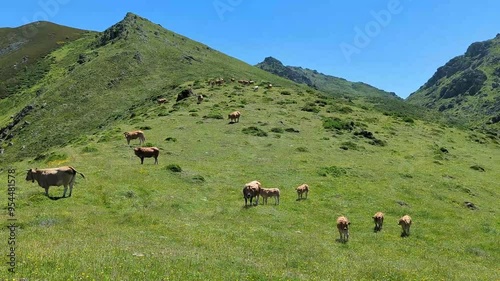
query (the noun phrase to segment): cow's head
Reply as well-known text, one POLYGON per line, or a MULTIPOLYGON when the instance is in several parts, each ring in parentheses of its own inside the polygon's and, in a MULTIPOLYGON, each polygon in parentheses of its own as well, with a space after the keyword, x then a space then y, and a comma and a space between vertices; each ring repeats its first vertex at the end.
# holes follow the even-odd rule
POLYGON ((36 169, 28 169, 27 172, 26 181, 30 181, 30 179, 33 183, 35 180, 34 174, 36 174, 36 169))

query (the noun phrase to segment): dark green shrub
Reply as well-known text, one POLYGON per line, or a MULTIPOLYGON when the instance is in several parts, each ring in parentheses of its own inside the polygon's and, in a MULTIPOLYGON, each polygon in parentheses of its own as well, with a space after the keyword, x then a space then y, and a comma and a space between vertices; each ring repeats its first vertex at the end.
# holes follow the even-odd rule
POLYGON ((252 126, 250 127, 249 127, 242 129, 242 132, 245 134, 254 135, 252 136, 266 137, 268 136, 267 132, 264 131, 256 127, 252 126))
POLYGON ((273 128, 272 127, 271 132, 278 133, 283 133, 284 131, 284 129, 280 128, 273 128))
POLYGON ((166 169, 172 172, 176 172, 177 173, 182 172, 182 168, 179 165, 175 164, 170 164, 166 166, 166 169))
POLYGON ((329 167, 322 167, 318 172, 319 175, 325 177, 329 175, 333 176, 334 177, 339 177, 347 174, 347 170, 344 168, 335 166, 331 166, 329 167))
POLYGON ((333 118, 324 118, 323 121, 323 127, 327 130, 350 130, 354 129, 355 125, 353 121, 345 121, 340 119, 340 118, 335 117, 333 118))

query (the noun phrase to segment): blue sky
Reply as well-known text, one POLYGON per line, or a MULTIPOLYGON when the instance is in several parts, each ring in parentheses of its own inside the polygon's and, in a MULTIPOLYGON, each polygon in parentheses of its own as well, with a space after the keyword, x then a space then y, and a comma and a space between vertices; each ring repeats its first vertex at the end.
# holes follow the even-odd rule
POLYGON ((362 81, 387 91, 392 91, 404 98, 424 84, 438 68, 455 56, 463 54, 471 43, 494 38, 500 31, 500 0, 362 0, 354 1, 322 0, 297 1, 289 0, 230 0, 166 1, 26 0, 2 2, 2 15, 0 19, 0 27, 14 27, 38 20, 45 20, 68 26, 97 31, 102 31, 122 19, 127 12, 132 12, 164 27, 253 65, 272 55, 287 65, 306 67, 353 81, 362 81))

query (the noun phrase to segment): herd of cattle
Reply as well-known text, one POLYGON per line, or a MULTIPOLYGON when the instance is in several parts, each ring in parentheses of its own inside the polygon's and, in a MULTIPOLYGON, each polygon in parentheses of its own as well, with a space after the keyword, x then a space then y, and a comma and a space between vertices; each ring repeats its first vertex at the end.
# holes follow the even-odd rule
MULTIPOLYGON (((260 182, 256 180, 244 184, 243 191, 243 195, 245 202, 245 206, 251 205, 254 198, 256 199, 255 205, 258 205, 259 197, 262 197, 263 204, 267 204, 267 200, 270 196, 275 198, 275 204, 279 205, 280 191, 278 188, 263 188, 260 182)), ((347 242, 349 237, 349 229, 350 221, 344 216, 339 216, 336 223, 340 236, 340 241, 347 242)), ((398 225, 402 226, 402 232, 401 236, 409 236, 410 232, 410 227, 412 223, 411 217, 408 214, 399 219, 398 225)), ((303 184, 295 188, 298 198, 297 200, 306 199, 308 195, 309 187, 307 184, 303 184)), ((384 219, 384 214, 381 212, 377 212, 372 218, 375 224, 374 231, 381 231, 384 219)))
MULTIPOLYGON (((71 166, 62 166, 64 167, 41 169, 31 169, 27 170, 26 181, 37 181, 38 185, 45 189, 46 196, 50 196, 48 192, 50 186, 64 186, 64 190, 63 197, 66 197, 67 188, 70 188, 68 197, 71 197, 73 186, 78 173, 84 178, 84 174, 79 172, 71 166)), ((253 199, 256 198, 255 205, 258 205, 259 197, 262 197, 263 204, 267 204, 268 197, 273 197, 277 206, 280 200, 280 190, 277 188, 263 188, 259 181, 255 180, 244 185, 243 191, 243 195, 245 202, 245 206, 253 205, 253 199)), ((140 147, 134 147, 134 153, 141 161, 142 165, 145 158, 155 158, 154 164, 158 164, 159 149, 156 147, 142 147, 146 140, 144 132, 139 130, 124 133, 128 145, 130 145, 130 141, 138 138, 140 147)), ((350 221, 344 216, 340 216, 336 222, 340 237, 340 241, 347 242, 349 237, 349 229, 350 221)), ((408 236, 410 232, 410 227, 412 223, 410 216, 406 215, 399 219, 399 224, 402 228, 402 236, 408 236)), ((306 183, 295 188, 299 200, 308 198, 309 187, 306 183)), ((385 214, 378 212, 372 217, 375 224, 374 231, 381 231, 385 214)), ((234 123, 238 122, 241 115, 240 111, 233 111, 228 116, 230 123, 234 123)), ((222 85, 224 81, 223 77, 209 81, 210 85, 222 85)), ((254 81, 240 80, 237 82, 246 85, 253 84, 254 81)), ((157 100, 158 104, 166 103, 166 99, 162 98, 157 100)), ((203 95, 198 95, 198 103, 203 102, 203 95)), ((258 86, 254 86, 254 91, 258 90, 258 86)), ((271 83, 266 88, 272 88, 271 83)), ((234 77, 230 81, 235 82, 234 77)))

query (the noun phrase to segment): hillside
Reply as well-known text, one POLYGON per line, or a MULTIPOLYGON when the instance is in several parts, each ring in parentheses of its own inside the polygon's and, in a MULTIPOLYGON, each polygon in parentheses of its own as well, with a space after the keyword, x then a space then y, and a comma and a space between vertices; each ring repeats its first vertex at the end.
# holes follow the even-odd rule
POLYGON ((381 90, 362 82, 351 82, 344 79, 321 73, 317 71, 306 68, 291 66, 286 66, 278 60, 272 57, 266 57, 264 61, 256 65, 259 68, 301 84, 305 84, 316 89, 329 93, 336 94, 345 94, 353 96, 360 96, 364 97, 369 96, 374 96, 378 97, 383 96, 387 96, 396 97, 395 93, 392 93, 381 90))
POLYGON ((294 66, 286 66, 278 60, 272 57, 267 57, 263 61, 255 66, 274 74, 301 84, 305 84, 318 90, 327 93, 336 97, 347 97, 353 99, 360 99, 364 100, 371 106, 378 110, 387 114, 392 114, 435 121, 440 119, 440 116, 430 113, 426 108, 409 104, 392 92, 384 91, 363 82, 352 82, 345 79, 321 73, 315 70, 294 66))
POLYGON ((42 58, 54 50, 64 45, 80 38, 86 31, 59 25, 53 23, 40 21, 15 28, 0 28, 0 99, 4 98, 13 93, 22 89, 23 87, 28 88, 35 84, 38 80, 42 78, 49 68, 47 64, 42 62, 42 58))
POLYGON ((0 101, 0 127, 4 135, 0 157, 0 178, 5 184, 15 176, 15 199, 2 198, 6 205, 0 217, 2 237, 12 238, 10 211, 16 219, 15 274, 8 273, 10 256, 0 264, 0 277, 9 279, 50 280, 332 280, 494 280, 500 273, 498 198, 500 143, 497 138, 473 131, 381 112, 365 99, 332 95, 284 79, 242 62, 130 13, 121 22, 98 34, 89 34, 50 53, 50 71, 32 87, 18 92, 0 101), (48 198, 37 184, 26 180, 26 169, 52 167, 70 165, 86 175, 77 177, 72 197, 61 198, 63 187, 50 187, 48 198), (281 189, 280 203, 245 207, 242 192, 243 184, 258 179, 265 187, 281 189), (131 149, 139 144, 136 139, 128 146, 123 131, 144 130, 147 146, 157 146, 160 151, 158 166, 150 157, 142 165, 131 149), (351 222, 349 242, 340 242, 335 220, 339 215, 346 215, 351 222), (407 213, 413 218, 410 237, 402 237, 398 218, 407 213), (374 233, 372 217, 377 210, 386 213, 382 231, 374 233), (297 200, 295 187, 305 182, 312 188, 306 200, 297 200), (226 114, 235 110, 242 112, 238 123, 230 123, 226 114), (252 78, 260 89, 230 81, 252 78), (216 86, 209 82, 222 77, 226 82, 216 86), (15 201, 15 210, 7 209, 7 203, 15 201), (167 98, 167 103, 158 104, 156 98, 167 98), (195 95, 203 94, 204 100, 199 104, 195 95), (189 89, 194 94, 180 99, 189 89))
POLYGON ((464 55, 457 56, 438 69, 432 77, 417 91, 409 96, 407 100, 412 104, 424 106, 433 110, 441 112, 450 118, 474 126, 488 127, 496 123, 500 122, 500 33, 494 39, 474 43, 470 45, 464 55))
POLYGON ((271 81, 278 87, 286 85, 292 86, 292 82, 278 77, 223 54, 203 44, 195 42, 181 35, 171 32, 136 15, 129 13, 122 21, 99 34, 87 33, 77 40, 69 42, 37 62, 47 66, 44 77, 31 87, 19 90, 8 99, 0 100, 0 112, 5 113, 0 118, 0 147, 5 148, 6 156, 16 159, 40 154, 51 147, 64 145, 84 134, 98 131, 111 125, 119 120, 128 119, 136 107, 146 104, 152 105, 158 96, 174 97, 184 89, 178 86, 187 81, 194 81, 193 88, 206 84, 208 80, 219 77, 243 79, 251 79, 265 84, 271 81), (58 119, 65 122, 53 122, 58 119))

